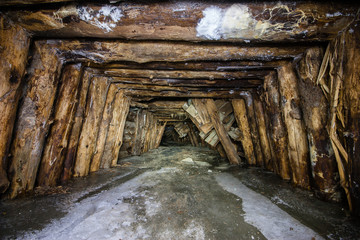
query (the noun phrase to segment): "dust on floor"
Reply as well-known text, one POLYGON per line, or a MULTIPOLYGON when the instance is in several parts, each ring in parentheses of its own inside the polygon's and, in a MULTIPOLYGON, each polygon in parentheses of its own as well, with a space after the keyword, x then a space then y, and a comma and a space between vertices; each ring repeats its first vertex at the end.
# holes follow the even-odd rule
POLYGON ((140 156, 129 157, 120 162, 120 168, 100 171, 85 178, 73 180, 69 185, 64 187, 69 192, 44 196, 36 196, 28 198, 1 202, 0 236, 4 239, 171 239, 338 239, 357 239, 360 231, 358 222, 347 217, 341 205, 322 202, 314 197, 310 192, 292 188, 289 184, 282 181, 275 175, 257 168, 244 169, 235 167, 230 168, 218 154, 206 148, 197 148, 186 146, 179 147, 162 147, 140 156))

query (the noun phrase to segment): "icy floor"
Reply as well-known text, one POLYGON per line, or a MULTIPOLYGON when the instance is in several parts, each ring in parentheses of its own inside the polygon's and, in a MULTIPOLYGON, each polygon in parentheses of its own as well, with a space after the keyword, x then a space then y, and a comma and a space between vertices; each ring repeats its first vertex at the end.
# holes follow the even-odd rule
POLYGON ((206 148, 178 147, 157 149, 140 157, 125 158, 126 167, 99 172, 84 179, 77 179, 69 185, 70 193, 16 200, 12 202, 5 201, 0 204, 3 215, 0 220, 0 235, 4 239, 149 239, 337 239, 357 239, 360 228, 354 222, 348 221, 340 206, 321 202, 315 199, 306 191, 294 190, 285 183, 276 181, 276 175, 262 172, 262 177, 254 179, 255 174, 261 174, 260 170, 242 169, 220 170, 213 165, 222 165, 220 157, 206 148), (28 221, 33 221, 38 224, 34 225, 28 221), (279 183, 283 188, 277 189, 279 183), (212 167, 202 163, 210 163, 212 167))

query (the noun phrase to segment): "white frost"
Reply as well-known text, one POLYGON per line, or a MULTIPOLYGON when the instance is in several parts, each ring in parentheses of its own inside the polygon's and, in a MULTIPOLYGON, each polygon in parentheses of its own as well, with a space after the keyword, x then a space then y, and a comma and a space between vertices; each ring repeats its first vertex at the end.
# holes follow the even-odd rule
POLYGON ((196 28, 198 37, 202 37, 207 39, 218 40, 221 38, 221 27, 223 15, 223 11, 222 9, 218 7, 213 6, 205 9, 203 12, 204 17, 200 20, 196 28))
POLYGON ((231 175, 226 173, 222 173, 216 176, 217 183, 227 191, 234 194, 242 199, 243 209, 245 213, 244 218, 246 222, 254 226, 261 231, 262 234, 268 239, 278 239, 276 240, 287 239, 307 240, 313 238, 318 240, 323 238, 311 229, 303 225, 287 213, 279 208, 268 199, 260 194, 257 193, 248 188, 237 179, 231 175))

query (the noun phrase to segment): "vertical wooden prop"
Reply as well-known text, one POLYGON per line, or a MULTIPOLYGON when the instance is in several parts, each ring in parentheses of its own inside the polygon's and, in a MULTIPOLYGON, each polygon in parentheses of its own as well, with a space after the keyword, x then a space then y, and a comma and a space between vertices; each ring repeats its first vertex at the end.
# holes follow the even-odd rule
POLYGON ((81 84, 81 89, 79 93, 77 107, 76 111, 73 125, 70 136, 67 150, 64 162, 64 167, 62 177, 61 179, 63 183, 67 181, 73 176, 73 170, 76 158, 77 149, 80 135, 83 123, 84 116, 87 96, 91 78, 92 78, 92 74, 88 71, 85 70, 82 77, 81 84))
POLYGON ((80 79, 81 71, 81 64, 77 64, 75 65, 68 65, 64 67, 55 109, 54 119, 54 123, 51 128, 45 146, 43 154, 37 179, 38 184, 41 186, 55 186, 60 178, 62 173, 65 155, 76 109, 76 101, 80 79))
POLYGON ((304 115, 304 120, 307 130, 309 145, 311 166, 314 190, 319 197, 328 200, 340 200, 337 191, 338 185, 336 179, 336 163, 334 153, 331 149, 331 142, 326 128, 329 114, 329 105, 325 96, 320 87, 316 85, 316 79, 318 75, 323 55, 320 48, 310 48, 305 53, 303 58, 298 64, 298 74, 300 78, 298 80, 299 91, 302 101, 301 100, 302 111, 304 115))
POLYGON ((268 115, 270 135, 270 144, 273 154, 272 156, 274 172, 281 176, 281 178, 286 180, 290 180, 290 174, 289 159, 287 147, 288 143, 287 138, 287 133, 285 125, 282 116, 280 104, 280 96, 276 74, 273 72, 265 77, 264 86, 265 93, 266 111, 268 115))
POLYGON ((210 99, 206 99, 202 100, 204 101, 206 108, 209 114, 217 134, 223 146, 229 160, 231 164, 236 164, 236 165, 240 164, 241 160, 237 153, 237 152, 227 133, 227 132, 224 127, 220 120, 220 117, 216 106, 214 100, 210 99))
POLYGON ((141 109, 137 111, 136 116, 136 120, 135 122, 136 124, 134 140, 134 145, 132 149, 132 154, 135 155, 140 155, 141 153, 141 135, 142 137, 145 121, 146 120, 143 114, 144 114, 144 111, 141 109))
POLYGON ((95 145, 99 130, 101 120, 106 99, 108 88, 109 90, 109 83, 107 78, 101 77, 93 77, 89 90, 87 100, 87 104, 85 112, 85 121, 84 121, 79 141, 74 170, 74 177, 79 177, 88 175, 90 167, 90 163, 95 151, 95 145))
POLYGON ((103 155, 104 149, 109 127, 112 119, 114 102, 115 101, 115 97, 118 91, 117 87, 113 84, 111 84, 109 88, 105 105, 102 119, 98 136, 97 140, 95 153, 93 158, 91 162, 90 172, 93 172, 98 171, 99 167, 100 167, 101 159, 103 155))
POLYGON ((20 26, 14 26, 0 15, 0 83, 0 162, 0 194, 6 191, 10 183, 7 176, 6 171, 8 163, 8 156, 10 145, 16 114, 20 92, 19 90, 19 86, 22 81, 25 71, 30 40, 26 32, 20 26))
POLYGON ((158 122, 158 129, 157 134, 155 139, 156 139, 154 148, 156 149, 157 148, 160 146, 161 142, 165 129, 167 123, 166 121, 164 122, 158 122))
POLYGON ((241 142, 244 150, 245 156, 249 165, 255 165, 256 163, 256 159, 254 153, 254 149, 249 126, 246 109, 245 100, 243 99, 233 99, 232 102, 233 107, 236 120, 239 128, 242 133, 242 137, 241 142))
POLYGON ((309 175, 310 170, 309 167, 309 152, 307 138, 304 124, 302 120, 302 115, 300 107, 300 101, 297 84, 297 80, 292 63, 287 63, 279 68, 278 71, 280 91, 282 99, 282 109, 288 134, 288 145, 290 164, 292 175, 292 180, 294 184, 300 187, 308 189, 310 188, 309 175))
POLYGON ((105 143, 104 151, 101 164, 101 168, 108 168, 116 165, 117 163, 119 153, 122 142, 124 128, 128 112, 129 112, 130 100, 125 96, 123 91, 120 90, 116 95, 113 108, 112 119, 109 128, 107 137, 105 143))
POLYGON ((10 193, 10 197, 12 198, 25 191, 32 190, 34 186, 45 140, 51 122, 49 120, 55 97, 58 84, 58 79, 61 66, 61 62, 56 53, 56 49, 48 49, 47 46, 35 41, 34 47, 35 51, 29 72, 30 76, 28 80, 28 88, 22 104, 19 110, 18 120, 17 124, 11 152, 13 157, 10 170, 12 177, 10 193))
POLYGON ((251 92, 242 92, 241 97, 244 99, 247 106, 247 115, 250 128, 251 132, 251 135, 255 152, 256 162, 257 165, 261 165, 263 161, 263 156, 261 147, 260 140, 256 118, 254 108, 254 103, 253 99, 252 94, 251 92))
POLYGON ((260 99, 259 95, 256 93, 253 94, 254 102, 254 106, 257 122, 259 132, 260 142, 264 159, 262 160, 264 161, 262 167, 266 168, 267 169, 271 169, 272 162, 271 161, 272 156, 271 155, 270 145, 267 133, 267 131, 264 114, 263 104, 260 99))

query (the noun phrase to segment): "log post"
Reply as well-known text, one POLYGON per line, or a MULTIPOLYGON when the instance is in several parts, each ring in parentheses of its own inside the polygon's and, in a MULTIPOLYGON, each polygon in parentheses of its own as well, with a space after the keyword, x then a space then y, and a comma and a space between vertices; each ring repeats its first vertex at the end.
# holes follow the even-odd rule
POLYGON ((105 142, 104 151, 101 164, 101 168, 109 168, 115 166, 117 163, 119 153, 122 142, 124 128, 128 112, 129 112, 130 100, 125 96, 123 91, 119 90, 116 94, 112 114, 112 119, 110 124, 107 137, 105 142))
POLYGON ((290 180, 290 171, 289 160, 287 145, 288 144, 286 127, 283 120, 281 111, 280 100, 280 96, 277 77, 274 72, 265 77, 264 86, 264 91, 266 106, 266 111, 268 116, 269 122, 268 127, 270 131, 270 144, 272 151, 273 166, 274 170, 282 179, 286 180, 290 180))
POLYGON ((256 160, 256 164, 262 163, 263 161, 263 155, 261 147, 259 134, 256 119, 254 108, 254 103, 252 95, 252 93, 247 91, 246 92, 242 92, 240 96, 244 99, 247 107, 247 116, 251 132, 252 141, 254 147, 256 160))
POLYGON ((111 84, 109 88, 105 105, 102 119, 98 136, 97 140, 95 153, 91 162, 90 172, 95 172, 99 170, 100 165, 102 156, 103 156, 104 149, 109 127, 112 119, 114 103, 115 101, 115 97, 118 91, 117 87, 113 84, 111 84))
POLYGON ((58 84, 59 75, 62 63, 60 59, 57 55, 56 49, 50 49, 45 45, 35 41, 34 47, 35 51, 29 72, 29 78, 27 81, 27 91, 19 110, 18 115, 18 120, 11 151, 12 159, 10 170, 12 176, 10 193, 10 197, 13 198, 22 193, 33 190, 44 145, 46 136, 51 123, 49 120, 53 106, 58 84))
POLYGON ((218 136, 223 146, 228 158, 230 163, 232 164, 236 164, 236 165, 240 164, 241 160, 237 153, 237 152, 227 133, 227 132, 221 122, 217 107, 216 106, 214 100, 210 99, 205 99, 203 100, 205 104, 205 105, 215 129, 218 136))
POLYGON ((37 179, 38 186, 55 186, 60 178, 62 173, 65 155, 76 109, 76 101, 81 73, 81 64, 66 65, 63 70, 54 116, 54 123, 51 128, 45 146, 37 179))
POLYGON ((316 83, 323 55, 321 48, 310 48, 305 53, 297 68, 299 77, 298 81, 299 91, 301 98, 301 105, 308 136, 313 184, 314 189, 316 194, 323 199, 339 201, 338 186, 336 179, 337 168, 334 153, 331 149, 331 144, 329 135, 326 128, 328 120, 329 110, 329 105, 327 100, 320 87, 316 83))
POLYGON ((85 70, 82 77, 79 95, 78 98, 78 102, 73 125, 70 136, 67 150, 64 162, 64 167, 62 176, 61 181, 64 182, 68 181, 72 177, 73 173, 74 164, 75 164, 77 150, 82 127, 83 125, 84 116, 88 91, 92 76, 92 74, 85 70))
POLYGON ((10 183, 6 171, 8 163, 8 157, 10 145, 16 114, 20 92, 19 87, 22 81, 25 71, 30 41, 28 34, 20 27, 9 22, 0 15, 0 83, 0 162, 0 194, 6 191, 10 183))
POLYGON ((136 114, 136 120, 135 122, 136 126, 134 140, 134 145, 132 150, 132 154, 135 155, 140 155, 141 153, 141 147, 142 149, 141 140, 144 129, 145 121, 145 117, 142 109, 139 109, 136 114))
POLYGON ((156 149, 159 148, 159 147, 161 143, 162 138, 164 133, 167 122, 166 121, 164 122, 159 122, 158 125, 159 123, 159 128, 157 134, 154 148, 156 149))
POLYGON ((74 171, 74 177, 78 177, 87 176, 89 172, 90 167, 90 163, 95 151, 95 147, 96 141, 98 134, 103 111, 109 86, 108 79, 103 77, 93 77, 90 85, 87 99, 87 103, 85 113, 85 120, 83 124, 78 146, 74 171))
POLYGON ((236 121, 240 130, 241 131, 243 136, 241 140, 242 145, 244 150, 245 156, 249 165, 255 165, 256 163, 256 158, 254 154, 254 149, 249 125, 247 116, 245 100, 243 99, 233 99, 232 102, 233 107, 236 121))
POLYGON ((267 133, 267 131, 264 114, 263 104, 260 99, 259 95, 256 93, 253 94, 254 100, 254 106, 256 117, 259 132, 260 142, 264 159, 263 158, 263 163, 262 167, 268 169, 272 167, 270 167, 271 163, 271 153, 269 141, 267 133))
POLYGON ((189 134, 190 134, 192 139, 193 139, 194 146, 196 147, 200 146, 199 145, 198 139, 195 132, 194 126, 192 122, 188 122, 188 125, 190 130, 189 134))
POLYGON ((310 188, 309 175, 310 170, 309 167, 309 154, 307 138, 304 124, 302 120, 302 115, 300 107, 300 101, 297 84, 297 80, 292 63, 289 62, 278 69, 279 85, 282 101, 282 110, 288 135, 288 147, 290 164, 292 175, 292 182, 296 185, 303 188, 308 189, 310 188))

